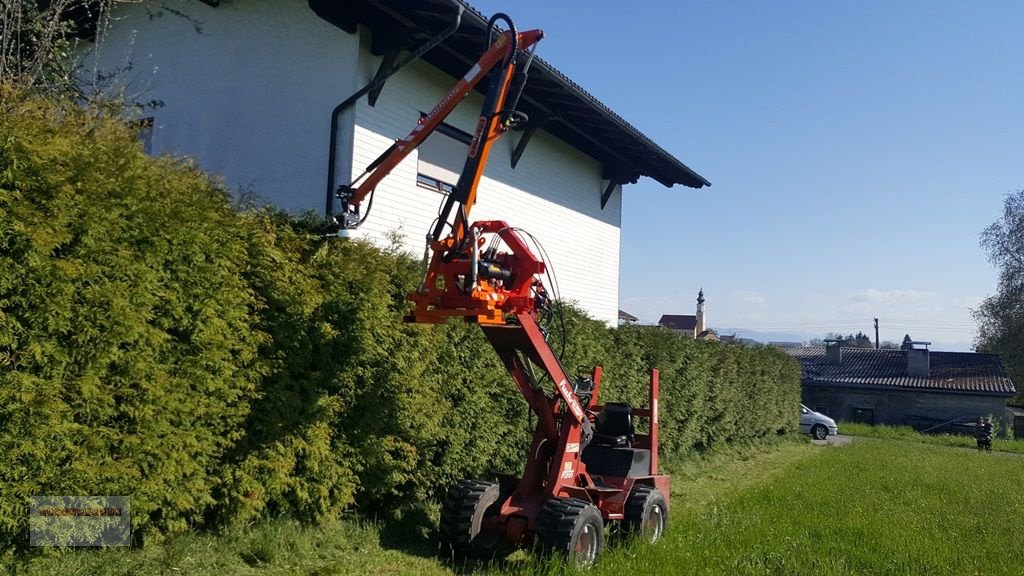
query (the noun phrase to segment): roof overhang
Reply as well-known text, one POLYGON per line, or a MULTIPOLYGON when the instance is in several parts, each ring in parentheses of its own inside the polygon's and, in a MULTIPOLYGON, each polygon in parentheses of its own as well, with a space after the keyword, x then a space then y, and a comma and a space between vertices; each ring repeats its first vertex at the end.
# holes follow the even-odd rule
POLYGON ((901 386, 889 384, 843 382, 828 380, 818 380, 812 377, 806 377, 801 379, 803 385, 827 388, 839 388, 860 389, 901 393, 916 393, 964 395, 1006 398, 1011 397, 1014 393, 999 391, 953 389, 934 386, 901 386))
MULTIPOLYGON (((648 176, 669 187, 679 184, 694 188, 708 187, 711 183, 667 152, 543 59, 538 57, 533 62, 519 108, 529 116, 533 124, 601 162, 603 166, 603 178, 615 185, 636 182, 640 176, 648 176)), ((484 51, 487 40, 487 18, 460 0, 308 0, 310 8, 322 18, 351 33, 361 24, 373 31, 372 50, 379 56, 394 48, 411 49, 447 27, 453 22, 459 6, 465 9, 459 29, 439 45, 425 54, 422 59, 455 78, 462 77, 484 51)), ((476 87, 481 92, 486 91, 486 80, 476 87)))

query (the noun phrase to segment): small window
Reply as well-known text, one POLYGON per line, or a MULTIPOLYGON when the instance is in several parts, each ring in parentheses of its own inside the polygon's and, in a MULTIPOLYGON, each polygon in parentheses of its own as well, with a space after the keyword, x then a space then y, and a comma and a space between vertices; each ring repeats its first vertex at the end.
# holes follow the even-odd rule
POLYGON ((450 193, 454 189, 454 185, 453 185, 421 173, 417 175, 417 184, 421 187, 426 188, 446 194, 450 193))
POLYGON ((450 193, 457 183, 465 163, 468 150, 468 143, 437 130, 418 147, 417 184, 421 187, 433 190, 440 193, 450 193))
POLYGON ((875 421, 873 408, 855 407, 851 409, 851 418, 853 422, 874 425, 875 421))

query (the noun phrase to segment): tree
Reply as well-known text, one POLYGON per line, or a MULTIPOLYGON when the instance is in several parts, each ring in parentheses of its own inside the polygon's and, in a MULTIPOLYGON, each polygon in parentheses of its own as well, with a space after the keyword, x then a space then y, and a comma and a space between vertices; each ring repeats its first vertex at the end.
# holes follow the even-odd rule
POLYGON ((812 339, 810 342, 811 345, 820 346, 824 346, 824 340, 840 340, 843 348, 874 348, 874 344, 870 337, 859 331, 856 335, 852 334, 843 335, 839 333, 828 332, 825 339, 812 339))
POLYGON ((979 332, 975 342, 976 350, 983 352, 992 352, 1001 354, 1006 367, 1019 392, 1011 402, 1024 406, 1024 358, 1024 190, 1020 190, 1005 197, 1002 217, 983 230, 980 236, 980 245, 986 252, 989 260, 999 271, 997 293, 987 298, 972 312, 979 325, 979 332))
POLYGON ((0 85, 33 88, 40 92, 67 96, 80 97, 81 86, 78 77, 76 45, 79 39, 93 36, 97 26, 101 26, 114 5, 145 0, 4 0, 0 5, 0 85))

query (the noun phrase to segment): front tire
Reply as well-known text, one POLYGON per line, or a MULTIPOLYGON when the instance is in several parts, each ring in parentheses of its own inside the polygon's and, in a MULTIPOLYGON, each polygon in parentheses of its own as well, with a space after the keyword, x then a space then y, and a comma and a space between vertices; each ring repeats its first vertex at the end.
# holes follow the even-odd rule
POLYGON ((626 503, 624 518, 624 526, 628 534, 642 537, 651 544, 660 539, 667 527, 668 517, 667 501, 659 490, 649 485, 635 484, 626 503))
POLYGON ((537 536, 546 551, 559 553, 565 556, 578 567, 589 567, 595 563, 605 544, 603 519, 598 508, 592 504, 573 498, 551 499, 545 503, 537 517, 536 524, 537 536))
POLYGON ((819 440, 823 440, 827 439, 828 434, 828 430, 825 426, 820 424, 817 424, 812 427, 811 433, 814 439, 819 440))
POLYGON ((494 557, 499 550, 503 535, 499 533, 483 531, 481 527, 484 519, 500 512, 501 503, 499 484, 478 480, 462 480, 448 491, 442 507, 439 528, 442 547, 457 559, 463 559, 467 557, 486 560, 494 557))

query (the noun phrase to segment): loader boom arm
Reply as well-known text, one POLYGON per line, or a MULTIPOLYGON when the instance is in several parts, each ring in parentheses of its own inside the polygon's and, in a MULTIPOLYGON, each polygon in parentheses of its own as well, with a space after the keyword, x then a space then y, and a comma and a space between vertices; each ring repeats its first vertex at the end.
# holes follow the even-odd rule
POLYGON ((543 37, 543 31, 535 30, 518 33, 512 27, 497 38, 480 58, 428 114, 420 118, 413 130, 404 138, 396 141, 369 166, 356 182, 348 186, 340 186, 337 193, 342 205, 342 211, 337 221, 342 229, 352 229, 362 224, 361 205, 373 194, 380 182, 414 150, 425 141, 485 76, 491 75, 491 83, 470 144, 466 162, 458 183, 446 202, 436 226, 431 233, 432 242, 440 241, 446 224, 451 224, 450 241, 445 243, 448 248, 461 244, 465 237, 469 214, 476 198, 476 192, 493 142, 508 130, 515 118, 514 111, 504 109, 517 68, 517 56, 520 51, 532 50, 543 37), (452 211, 456 212, 454 222, 449 223, 452 211))

